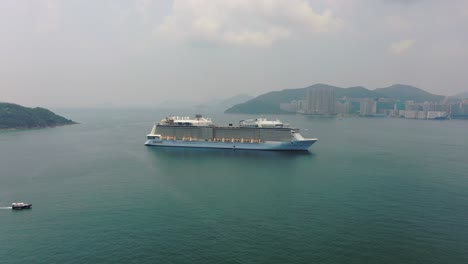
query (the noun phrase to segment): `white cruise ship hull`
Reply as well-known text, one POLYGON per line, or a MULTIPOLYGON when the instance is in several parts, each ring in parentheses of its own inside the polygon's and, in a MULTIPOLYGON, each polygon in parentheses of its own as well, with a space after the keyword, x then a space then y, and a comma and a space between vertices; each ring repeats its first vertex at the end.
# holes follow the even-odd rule
POLYGON ((177 140, 147 140, 145 143, 146 146, 166 147, 175 147, 198 148, 206 148, 229 149, 254 150, 288 151, 307 151, 318 139, 313 138, 311 139, 306 139, 294 141, 269 141, 258 143, 225 142, 213 141, 199 141, 177 140))

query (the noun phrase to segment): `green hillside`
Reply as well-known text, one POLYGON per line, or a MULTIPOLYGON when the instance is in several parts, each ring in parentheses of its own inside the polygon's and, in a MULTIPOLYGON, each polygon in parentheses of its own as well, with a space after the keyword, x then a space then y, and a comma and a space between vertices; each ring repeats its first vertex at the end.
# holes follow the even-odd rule
POLYGON ((408 85, 396 84, 389 87, 376 89, 374 91, 389 98, 396 99, 403 101, 409 100, 413 100, 416 102, 425 102, 423 101, 437 102, 443 100, 445 96, 437 95, 432 94, 425 91, 416 87, 408 85))
POLYGON ((61 125, 76 124, 71 120, 67 119, 52 112, 44 108, 37 107, 33 108, 24 107, 16 104, 8 103, 0 103, 0 129, 18 129, 39 128, 59 126, 61 125))
POLYGON ((345 97, 352 98, 391 98, 404 101, 409 100, 414 100, 415 102, 434 101, 440 101, 445 97, 432 94, 415 87, 407 85, 393 85, 389 87, 370 90, 364 87, 360 86, 345 88, 338 87, 325 84, 316 84, 308 87, 269 92, 259 96, 244 103, 235 105, 224 112, 227 113, 265 114, 278 114, 289 113, 280 109, 280 103, 290 102, 293 100, 304 100, 306 97, 306 91, 311 88, 335 88, 335 95, 337 99, 345 97))
POLYGON ((355 86, 357 87, 343 88, 336 88, 335 91, 335 95, 336 99, 345 97, 352 98, 367 98, 382 97, 386 97, 380 94, 368 89, 361 86, 355 86))
POLYGON ((237 113, 260 114, 274 114, 289 113, 280 109, 279 105, 280 103, 289 102, 293 100, 300 100, 305 98, 307 89, 314 87, 322 87, 339 88, 324 84, 316 84, 305 88, 290 89, 286 89, 281 91, 275 91, 264 94, 259 96, 244 103, 235 105, 224 112, 227 113, 237 113))

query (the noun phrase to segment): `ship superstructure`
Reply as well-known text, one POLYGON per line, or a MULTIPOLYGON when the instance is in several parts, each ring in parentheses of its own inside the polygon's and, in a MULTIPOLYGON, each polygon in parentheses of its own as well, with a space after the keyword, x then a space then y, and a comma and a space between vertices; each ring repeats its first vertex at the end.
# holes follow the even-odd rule
POLYGON ((209 119, 197 114, 195 118, 172 116, 167 117, 154 126, 148 135, 145 145, 150 146, 174 147, 212 148, 235 149, 268 150, 308 150, 318 139, 314 138, 304 139, 297 128, 292 128, 278 120, 271 121, 264 118, 259 118, 240 121, 238 126, 217 126, 209 119))

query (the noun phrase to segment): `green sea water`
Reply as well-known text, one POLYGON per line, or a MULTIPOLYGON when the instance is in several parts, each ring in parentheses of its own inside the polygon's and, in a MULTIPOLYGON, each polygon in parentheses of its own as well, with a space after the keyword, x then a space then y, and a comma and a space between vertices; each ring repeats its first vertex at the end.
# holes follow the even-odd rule
MULTIPOLYGON (((316 118, 294 115, 277 117, 300 129, 303 136, 320 138, 308 153, 155 148, 144 146, 145 137, 153 123, 170 113, 156 110, 93 110, 65 109, 57 112, 81 123, 77 125, 26 131, 0 131, 0 252, 0 263, 336 263, 468 263, 468 121, 426 121, 379 118, 316 118), (14 201, 32 202, 33 210, 16 211, 6 208, 14 201)), ((212 114, 214 121, 220 124, 234 123, 253 116, 212 114)))

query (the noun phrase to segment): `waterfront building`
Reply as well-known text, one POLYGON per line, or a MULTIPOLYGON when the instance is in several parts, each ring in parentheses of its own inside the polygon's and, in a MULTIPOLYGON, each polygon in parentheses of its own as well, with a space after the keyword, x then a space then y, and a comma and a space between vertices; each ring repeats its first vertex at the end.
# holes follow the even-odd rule
POLYGON ((459 116, 461 113, 461 109, 462 103, 455 103, 450 105, 450 111, 449 109, 450 114, 452 117, 459 116))
POLYGON ((344 100, 340 100, 336 102, 335 107, 336 113, 342 115, 347 115, 350 113, 351 109, 351 102, 345 99, 344 100))
POLYGON ((287 112, 295 112, 297 111, 296 106, 293 102, 295 101, 293 101, 289 103, 280 103, 280 109, 287 112))
POLYGON ((394 109, 396 111, 405 110, 405 105, 402 101, 398 100, 395 102, 394 109))
POLYGON ((413 102, 415 101, 409 100, 405 102, 405 109, 403 110, 408 111, 417 111, 418 109, 418 105, 413 102))
POLYGON ((416 110, 405 110, 404 113, 404 117, 407 118, 412 119, 416 119, 417 117, 417 115, 418 111, 416 110))
POLYGON ((314 87, 307 90, 306 99, 307 105, 306 114, 332 115, 336 114, 335 103, 335 92, 333 88, 325 87, 314 87))
POLYGON ((460 113, 463 115, 468 116, 468 100, 464 100, 460 105, 460 113))
POLYGON ((295 112, 296 110, 292 104, 290 103, 280 103, 280 109, 287 112, 295 112))
POLYGON ((399 115, 399 111, 397 110, 390 110, 388 114, 389 117, 400 117, 399 115))
POLYGON ((417 119, 426 119, 427 117, 427 113, 429 112, 423 111, 417 111, 416 118, 417 119))
POLYGON ((376 102, 376 113, 380 115, 390 115, 394 109, 395 101, 396 100, 385 98, 379 98, 376 102))
POLYGON ((373 99, 365 99, 360 102, 360 115, 363 116, 374 116, 376 113, 377 108, 377 104, 375 100, 373 99))
POLYGON ((425 101, 423 105, 423 109, 426 111, 448 111, 449 109, 449 104, 447 103, 443 103, 429 102, 425 101))
POLYGON ((284 111, 295 113, 304 113, 306 102, 305 104, 305 100, 294 100, 288 103, 280 103, 280 109, 284 111))
POLYGON ((460 102, 460 113, 459 117, 462 118, 468 118, 468 100, 464 100, 461 104, 460 102))
POLYGON ((427 114, 426 119, 447 119, 448 117, 448 113, 444 111, 428 111, 427 114))

